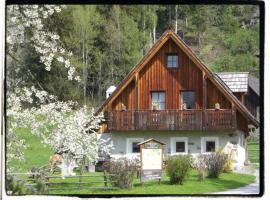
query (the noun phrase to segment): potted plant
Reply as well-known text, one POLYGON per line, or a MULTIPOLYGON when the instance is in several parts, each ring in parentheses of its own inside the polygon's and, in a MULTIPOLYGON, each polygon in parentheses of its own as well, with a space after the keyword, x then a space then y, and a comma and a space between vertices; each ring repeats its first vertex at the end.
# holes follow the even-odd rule
POLYGON ((158 102, 153 102, 152 105, 152 110, 154 110, 154 111, 158 110, 158 102))
POLYGON ((220 105, 217 101, 217 103, 215 103, 215 110, 220 110, 220 105))
POLYGON ((126 107, 122 102, 121 107, 121 111, 126 111, 126 107))

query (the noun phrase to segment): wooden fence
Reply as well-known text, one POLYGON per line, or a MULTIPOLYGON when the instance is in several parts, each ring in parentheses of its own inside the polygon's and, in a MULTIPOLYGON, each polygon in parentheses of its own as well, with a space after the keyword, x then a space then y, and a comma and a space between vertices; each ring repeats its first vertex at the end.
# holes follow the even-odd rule
POLYGON ((23 182, 25 187, 35 187, 38 183, 41 177, 43 179, 42 184, 44 184, 47 192, 58 190, 80 190, 84 189, 89 190, 110 190, 117 189, 117 187, 113 187, 113 182, 112 178, 115 174, 110 174, 105 171, 104 170, 103 174, 85 175, 80 175, 64 177, 60 176, 50 176, 39 173, 9 173, 8 175, 15 177, 16 177, 16 181, 21 181, 23 182), (90 179, 93 178, 93 180, 90 179))

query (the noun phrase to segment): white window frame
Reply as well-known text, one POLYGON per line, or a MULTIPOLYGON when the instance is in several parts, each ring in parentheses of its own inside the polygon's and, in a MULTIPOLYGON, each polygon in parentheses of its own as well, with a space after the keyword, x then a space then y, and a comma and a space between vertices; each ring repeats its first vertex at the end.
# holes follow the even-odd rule
POLYGON ((206 152, 206 142, 209 141, 214 141, 215 143, 215 151, 218 150, 219 146, 219 138, 217 137, 201 137, 201 153, 207 154, 208 153, 212 153, 210 152, 206 152))
POLYGON ((170 139, 170 143, 171 155, 184 154, 188 154, 188 138, 186 137, 171 137, 170 139), (185 142, 185 152, 176 152, 176 142, 185 142))
POLYGON ((139 142, 139 143, 144 141, 144 138, 127 138, 126 143, 126 153, 129 154, 135 154, 133 155, 138 154, 140 153, 133 153, 132 150, 132 143, 135 142, 139 142))

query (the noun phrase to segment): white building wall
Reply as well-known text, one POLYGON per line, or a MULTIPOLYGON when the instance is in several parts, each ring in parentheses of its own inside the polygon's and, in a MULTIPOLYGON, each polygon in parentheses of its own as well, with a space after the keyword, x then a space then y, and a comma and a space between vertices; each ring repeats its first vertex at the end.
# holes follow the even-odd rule
POLYGON ((114 150, 112 152, 112 156, 123 156, 129 154, 127 146, 129 139, 136 138, 142 138, 145 140, 152 138, 157 140, 166 144, 165 149, 165 154, 171 154, 171 142, 172 138, 187 138, 187 152, 192 154, 201 153, 202 150, 201 147, 202 138, 207 137, 211 138, 216 137, 218 138, 218 148, 222 148, 229 142, 234 144, 238 144, 242 147, 244 147, 244 136, 241 132, 237 131, 233 132, 199 132, 191 131, 187 132, 181 131, 183 132, 165 131, 141 131, 139 132, 132 131, 128 132, 103 133, 100 138, 106 138, 111 137, 114 146, 114 150))

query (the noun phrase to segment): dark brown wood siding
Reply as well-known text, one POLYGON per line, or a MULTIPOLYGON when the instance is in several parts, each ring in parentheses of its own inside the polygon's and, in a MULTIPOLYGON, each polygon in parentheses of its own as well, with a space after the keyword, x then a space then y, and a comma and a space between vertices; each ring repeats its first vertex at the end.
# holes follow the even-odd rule
POLYGON ((139 109, 151 109, 151 91, 164 91, 166 98, 166 109, 179 109, 181 104, 180 99, 180 91, 185 90, 193 90, 195 93, 195 108, 198 109, 202 107, 202 73, 188 57, 176 45, 172 40, 168 40, 165 44, 159 51, 141 71, 139 74, 139 80, 138 84, 139 90, 139 109), (179 58, 179 68, 167 68, 167 55, 171 53, 177 53, 179 58))
POLYGON ((132 81, 123 91, 115 100, 112 104, 112 109, 115 110, 121 110, 122 108, 122 106, 120 105, 124 104, 128 110, 133 110, 135 107, 135 81, 132 81))
POLYGON ((252 114, 257 118, 258 118, 257 107, 261 106, 260 105, 259 102, 260 104, 260 98, 250 87, 249 90, 247 94, 244 99, 244 104, 246 107, 251 113, 252 114))
MULTIPOLYGON (((138 96, 138 110, 151 109, 151 92, 156 91, 161 91, 165 92, 166 105, 166 109, 180 109, 182 104, 180 96, 180 91, 189 91, 191 90, 195 92, 195 109, 202 109, 202 98, 203 94, 202 89, 202 72, 172 40, 168 40, 164 45, 139 73, 138 88, 139 93, 138 96), (177 53, 179 57, 179 68, 167 68, 167 55, 171 53, 177 53)), ((207 91, 207 108, 214 109, 215 103, 219 103, 221 109, 227 109, 231 108, 231 103, 214 85, 211 81, 207 80, 206 83, 207 91)), ((122 102, 128 110, 135 109, 135 83, 133 80, 122 93, 115 100, 112 105, 112 110, 120 110, 122 102)))
POLYGON ((246 119, 237 111, 236 113, 237 123, 237 129, 242 131, 246 134, 248 134, 248 123, 246 119))
POLYGON ((206 82, 207 98, 207 109, 213 109, 215 108, 215 104, 218 103, 220 104, 220 108, 223 109, 227 109, 231 108, 231 104, 229 100, 217 89, 211 81, 207 80, 206 82))

